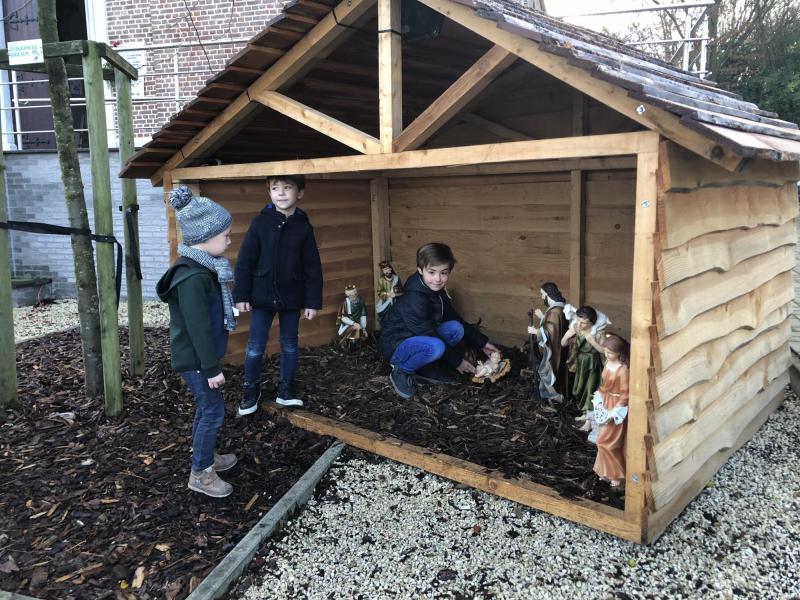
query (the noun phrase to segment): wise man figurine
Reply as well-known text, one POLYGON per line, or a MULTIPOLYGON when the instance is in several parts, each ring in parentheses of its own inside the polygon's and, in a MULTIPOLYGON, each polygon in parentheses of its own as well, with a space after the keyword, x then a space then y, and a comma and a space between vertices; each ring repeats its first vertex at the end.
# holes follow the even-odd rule
POLYGON ((402 294, 402 285, 398 277, 389 261, 381 261, 379 264, 380 273, 376 281, 376 292, 377 296, 376 311, 379 321, 385 316, 386 312, 394 303, 397 297, 402 294))
POLYGON ((545 282, 540 289, 541 297, 546 307, 545 313, 538 308, 534 311, 540 322, 538 327, 529 325, 528 333, 534 336, 533 342, 537 344, 541 358, 537 368, 539 377, 539 395, 542 400, 560 401, 568 397, 568 380, 569 374, 567 362, 569 348, 561 347, 561 340, 568 327, 568 322, 564 314, 565 300, 557 285, 552 282, 545 282))
POLYGON ((345 298, 338 313, 337 323, 338 329, 338 343, 344 348, 351 348, 367 338, 367 311, 366 306, 359 294, 355 285, 351 284, 345 287, 345 298))

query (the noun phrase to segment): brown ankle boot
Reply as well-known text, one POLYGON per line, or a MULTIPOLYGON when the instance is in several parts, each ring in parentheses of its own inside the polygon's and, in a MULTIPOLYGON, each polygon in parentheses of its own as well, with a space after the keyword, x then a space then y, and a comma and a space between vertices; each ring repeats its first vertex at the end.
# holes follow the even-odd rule
POLYGON ((238 461, 237 457, 233 453, 225 454, 218 454, 214 451, 214 459, 213 468, 216 473, 226 471, 234 467, 238 461))
POLYGON ((228 483, 219 478, 216 472, 212 468, 198 472, 192 470, 188 484, 188 488, 194 491, 216 498, 221 498, 226 497, 232 493, 232 486, 228 483))

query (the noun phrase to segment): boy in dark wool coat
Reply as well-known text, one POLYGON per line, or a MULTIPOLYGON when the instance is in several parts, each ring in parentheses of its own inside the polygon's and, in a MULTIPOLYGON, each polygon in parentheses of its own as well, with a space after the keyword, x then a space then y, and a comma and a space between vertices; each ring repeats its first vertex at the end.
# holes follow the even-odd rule
POLYGON ((308 320, 313 319, 322 306, 322 268, 313 229, 304 211, 295 205, 304 196, 305 179, 301 174, 268 178, 268 189, 271 202, 253 220, 239 251, 235 269, 235 286, 233 294, 236 308, 241 312, 252 312, 245 360, 244 387, 238 414, 245 415, 256 412, 261 394, 261 369, 270 327, 277 314, 280 325, 280 380, 277 391, 276 403, 286 406, 303 406, 294 389, 293 381, 298 361, 298 330, 301 311, 308 320))

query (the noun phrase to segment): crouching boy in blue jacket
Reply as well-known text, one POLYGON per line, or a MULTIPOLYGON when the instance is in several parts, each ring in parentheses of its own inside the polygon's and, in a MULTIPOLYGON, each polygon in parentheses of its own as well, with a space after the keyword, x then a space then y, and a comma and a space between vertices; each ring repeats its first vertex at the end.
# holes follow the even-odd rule
POLYGON ((417 272, 410 276, 404 284, 403 292, 385 318, 380 338, 380 347, 392 367, 390 380, 396 392, 403 398, 412 398, 416 392, 416 373, 421 378, 434 383, 454 383, 458 380, 451 374, 432 364, 440 359, 445 365, 462 373, 475 373, 475 366, 463 358, 455 346, 463 339, 468 345, 482 349, 487 356, 498 349, 483 334, 463 320, 454 309, 446 292, 445 287, 456 260, 449 246, 439 243, 428 243, 417 250, 417 272))
POLYGON ((229 243, 232 218, 228 211, 208 198, 194 197, 187 187, 172 190, 170 197, 184 239, 177 249, 180 257, 161 278, 156 286, 160 300, 169 302, 171 362, 172 368, 180 373, 197 403, 192 432, 192 458, 188 489, 218 498, 227 497, 232 491, 232 486, 218 477, 217 473, 232 468, 238 461, 234 454, 219 454, 215 452, 217 434, 224 420, 224 405, 220 388, 226 382, 219 363, 227 348, 228 332, 236 328, 231 288, 233 272, 227 259, 222 256, 229 243))

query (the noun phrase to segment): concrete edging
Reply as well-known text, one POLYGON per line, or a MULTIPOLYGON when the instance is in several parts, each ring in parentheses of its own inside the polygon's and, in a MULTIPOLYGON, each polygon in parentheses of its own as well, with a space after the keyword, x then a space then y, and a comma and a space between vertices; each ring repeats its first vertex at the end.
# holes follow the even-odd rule
POLYGON ((272 508, 221 561, 185 600, 212 600, 221 596, 227 591, 231 583, 240 576, 247 564, 251 561, 263 540, 282 527, 298 508, 306 504, 311 497, 317 484, 346 446, 340 442, 335 442, 306 472, 272 508))

